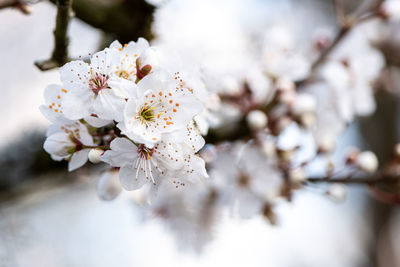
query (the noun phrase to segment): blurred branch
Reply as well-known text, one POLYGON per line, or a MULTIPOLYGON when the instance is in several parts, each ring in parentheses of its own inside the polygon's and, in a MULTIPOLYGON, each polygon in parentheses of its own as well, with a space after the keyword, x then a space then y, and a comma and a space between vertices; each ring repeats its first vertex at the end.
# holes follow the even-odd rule
POLYGON ((56 26, 54 32, 54 47, 52 55, 49 60, 39 61, 35 62, 35 64, 39 69, 43 71, 48 70, 64 65, 68 60, 68 48, 69 40, 67 34, 68 27, 70 19, 72 0, 57 0, 57 7, 56 26))
MULTIPOLYGON (((320 65, 323 64, 328 57, 335 49, 353 28, 360 23, 365 21, 368 19, 375 17, 374 15, 381 5, 384 0, 380 0, 372 1, 365 0, 357 9, 353 14, 348 15, 344 15, 341 23, 340 28, 337 34, 330 45, 325 49, 321 53, 315 62, 311 65, 311 73, 309 77, 302 81, 298 81, 297 85, 300 85, 312 80, 313 76, 320 65)), ((343 11, 339 11, 342 0, 334 0, 335 6, 335 11, 338 17, 338 12, 344 12, 344 8, 343 11)))
MULTIPOLYGON (((72 4, 72 8, 75 14, 75 17, 96 28, 100 29, 106 33, 112 35, 113 39, 118 39, 122 44, 141 37, 148 39, 152 39, 151 26, 153 17, 154 7, 143 0, 104 1, 92 0, 75 0, 72 4)), ((57 0, 51 0, 54 4, 57 0)))
POLYGON ((400 181, 400 177, 375 177, 351 178, 353 177, 337 178, 326 177, 324 178, 309 178, 305 181, 311 183, 332 183, 353 184, 363 184, 368 185, 387 184, 398 184, 400 181))
POLYGON ((31 12, 29 5, 27 5, 24 1, 18 0, 0 0, 0 9, 9 8, 16 8, 20 10, 23 14, 30 14, 31 12))
POLYGON ((343 0, 333 0, 333 4, 334 6, 336 19, 338 24, 342 24, 344 20, 345 16, 345 9, 343 0))

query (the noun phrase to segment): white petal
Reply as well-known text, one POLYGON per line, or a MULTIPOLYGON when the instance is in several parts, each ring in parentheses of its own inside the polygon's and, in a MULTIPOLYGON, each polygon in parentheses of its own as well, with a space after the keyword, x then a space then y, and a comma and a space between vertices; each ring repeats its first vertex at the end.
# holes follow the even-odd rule
POLYGON ((91 106, 94 100, 93 98, 94 96, 92 92, 88 89, 83 87, 79 90, 69 91, 64 97, 62 101, 63 113, 68 119, 75 120, 83 118, 88 116, 92 113, 91 110, 91 106))
POLYGON ((128 165, 132 167, 135 163, 138 155, 137 152, 137 147, 129 140, 125 138, 115 138, 110 145, 111 150, 108 150, 99 158, 103 161, 111 165, 111 166, 120 167, 128 165))
POLYGON ((68 89, 71 87, 78 86, 87 85, 89 80, 90 70, 90 68, 88 64, 80 60, 76 60, 78 61, 72 61, 66 64, 62 67, 60 69, 60 78, 64 86, 68 89))
POLYGON ((142 187, 146 182, 146 179, 141 175, 136 178, 136 171, 128 167, 122 167, 119 172, 120 182, 123 188, 129 191, 138 189, 142 187))
POLYGON ((87 123, 94 127, 98 128, 103 127, 112 123, 112 120, 104 120, 97 117, 91 116, 89 116, 84 118, 87 123))
POLYGON ((84 165, 87 162, 88 158, 89 149, 84 149, 79 151, 78 151, 73 154, 68 164, 68 171, 72 171, 77 169, 84 165))
POLYGON ((118 122, 123 120, 123 111, 126 103, 125 99, 118 97, 114 93, 111 89, 102 89, 98 94, 94 102, 93 107, 94 113, 99 116, 99 118, 106 120, 114 120, 118 122))

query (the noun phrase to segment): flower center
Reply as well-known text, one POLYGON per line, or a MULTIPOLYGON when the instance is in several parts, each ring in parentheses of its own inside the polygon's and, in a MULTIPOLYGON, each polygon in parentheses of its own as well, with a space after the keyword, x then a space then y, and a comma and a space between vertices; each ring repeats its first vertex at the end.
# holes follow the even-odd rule
POLYGON ((142 144, 138 146, 138 153, 140 158, 146 159, 150 159, 153 154, 155 149, 153 148, 151 149, 146 147, 146 146, 142 144))
POLYGON ((139 118, 142 124, 145 123, 146 125, 146 123, 154 121, 154 107, 149 107, 146 106, 142 107, 138 114, 139 114, 139 118))
POLYGON ((95 73, 89 81, 89 88, 96 94, 103 89, 108 87, 107 80, 108 82, 108 76, 101 74, 95 73))
POLYGON ((125 79, 129 79, 130 77, 130 73, 127 72, 129 71, 123 70, 119 72, 118 75, 120 77, 125 79))

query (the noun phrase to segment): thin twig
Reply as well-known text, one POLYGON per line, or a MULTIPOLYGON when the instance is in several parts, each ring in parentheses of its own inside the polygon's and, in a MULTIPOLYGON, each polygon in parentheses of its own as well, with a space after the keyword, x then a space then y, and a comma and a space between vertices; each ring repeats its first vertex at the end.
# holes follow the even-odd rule
POLYGON ((68 49, 69 39, 67 35, 68 27, 70 19, 72 0, 57 0, 57 7, 56 26, 54 32, 54 47, 52 55, 49 60, 39 61, 35 62, 35 64, 40 70, 44 71, 59 67, 63 65, 69 61, 68 56, 68 49))

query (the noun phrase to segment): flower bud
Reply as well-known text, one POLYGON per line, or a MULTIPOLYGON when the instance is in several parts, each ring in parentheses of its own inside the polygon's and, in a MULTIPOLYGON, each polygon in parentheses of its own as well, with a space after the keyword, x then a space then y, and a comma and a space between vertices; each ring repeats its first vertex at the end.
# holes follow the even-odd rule
POLYGON ((400 1, 396 0, 387 0, 383 2, 379 10, 378 11, 378 15, 384 18, 385 19, 389 19, 395 21, 399 20, 400 18, 400 1))
POLYGON ((306 179, 306 173, 304 169, 299 167, 294 169, 293 169, 289 171, 288 176, 290 181, 295 184, 299 184, 303 183, 306 179))
POLYGON ((326 193, 328 197, 332 200, 336 202, 341 202, 345 200, 347 192, 346 193, 346 188, 344 185, 335 183, 337 184, 334 184, 330 185, 326 193))
POLYGON ((254 110, 250 112, 249 112, 246 117, 247 123, 250 128, 251 129, 255 131, 258 130, 260 130, 266 127, 267 125, 268 120, 266 114, 263 112, 259 110, 254 110))
POLYGON ((314 97, 312 95, 308 94, 298 94, 292 107, 292 111, 294 115, 300 116, 306 113, 314 113, 316 109, 316 101, 314 97))
POLYGON ((277 151, 277 149, 275 143, 275 142, 268 140, 262 142, 261 152, 266 156, 268 157, 272 157, 276 155, 277 151))
POLYGON ((122 189, 122 188, 119 182, 119 171, 114 169, 112 170, 104 173, 99 180, 97 186, 97 193, 100 199, 105 200, 112 200, 116 198, 120 193, 122 189))
POLYGON ((299 122, 301 126, 305 128, 309 128, 314 125, 316 121, 316 117, 314 113, 307 112, 307 113, 302 114, 299 119, 299 122))
POLYGON ((138 67, 142 70, 145 66, 149 66, 154 70, 159 64, 159 58, 156 52, 152 47, 148 48, 139 56, 137 63, 138 67))
POLYGON ((369 151, 364 151, 358 155, 357 162, 357 166, 363 171, 371 174, 375 172, 378 168, 378 160, 376 156, 373 152, 369 151))
POLYGON ((336 143, 336 142, 333 136, 329 134, 326 134, 317 140, 318 152, 319 153, 331 153, 335 149, 336 143))
POLYGON ((101 162, 100 157, 104 152, 104 150, 100 149, 91 149, 88 154, 88 157, 89 161, 95 164, 101 162))

